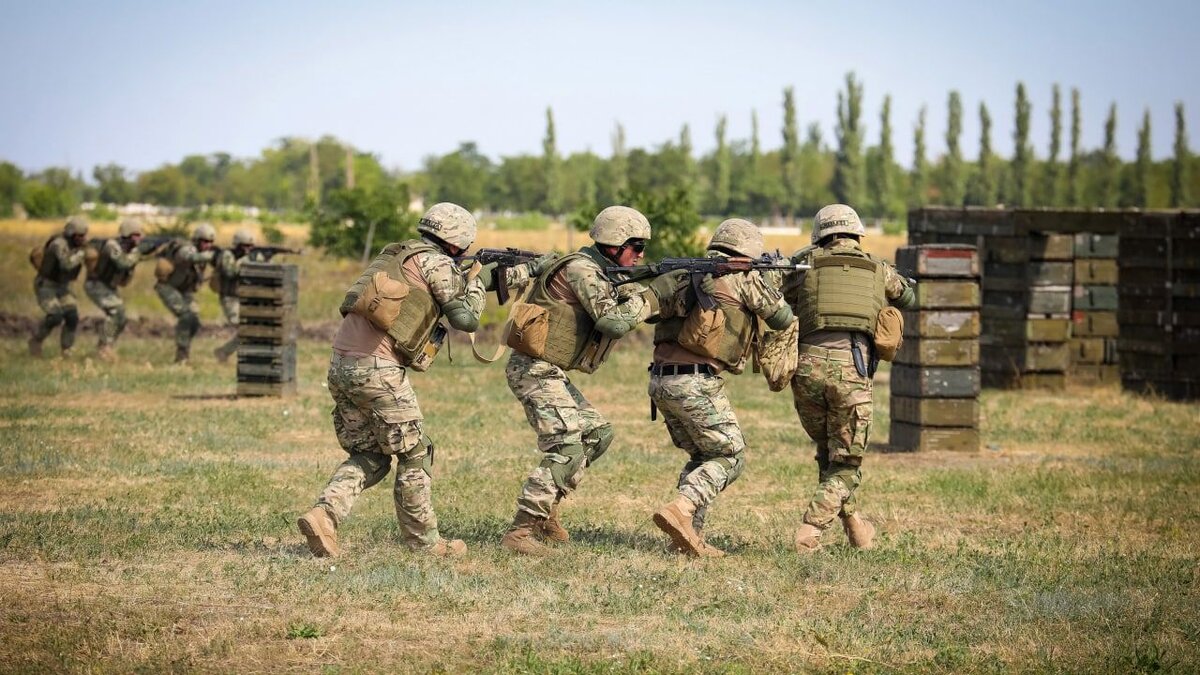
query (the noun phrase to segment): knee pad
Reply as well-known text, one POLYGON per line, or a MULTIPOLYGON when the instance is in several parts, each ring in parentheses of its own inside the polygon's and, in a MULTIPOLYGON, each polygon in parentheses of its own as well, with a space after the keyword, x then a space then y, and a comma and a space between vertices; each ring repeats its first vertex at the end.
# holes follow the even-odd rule
POLYGON ((79 320, 79 316, 77 308, 73 306, 63 308, 63 320, 67 329, 72 330, 78 326, 79 320))
POLYGON ((122 305, 115 308, 111 311, 110 315, 119 331, 127 323, 127 318, 124 306, 122 305))
POLYGON ((429 477, 432 477, 432 468, 434 457, 434 446, 430 438, 422 432, 418 445, 409 453, 402 458, 398 458, 398 476, 411 469, 423 469, 429 477))
POLYGON ((46 314, 43 320, 43 325, 48 329, 54 328, 63 323, 64 319, 64 314, 61 309, 57 309, 54 311, 46 314))
POLYGON ((378 464, 374 470, 369 470, 369 466, 363 466, 367 463, 361 459, 356 462, 363 471, 365 475, 363 488, 364 490, 377 484, 385 478, 391 469, 391 458, 383 455, 384 461, 378 464))
POLYGON ((585 436, 583 440, 587 448, 587 461, 588 465, 595 463, 598 458, 605 453, 614 440, 615 436, 612 425, 607 423, 594 429, 585 436))
POLYGON ((570 492, 575 486, 570 479, 583 467, 589 456, 588 450, 579 445, 558 446, 554 452, 547 452, 539 465, 549 470, 557 488, 562 492, 570 492))
POLYGON ((740 476, 744 470, 745 464, 745 456, 744 451, 741 451, 729 457, 722 457, 712 460, 725 468, 728 476, 725 485, 727 487, 733 483, 740 476))

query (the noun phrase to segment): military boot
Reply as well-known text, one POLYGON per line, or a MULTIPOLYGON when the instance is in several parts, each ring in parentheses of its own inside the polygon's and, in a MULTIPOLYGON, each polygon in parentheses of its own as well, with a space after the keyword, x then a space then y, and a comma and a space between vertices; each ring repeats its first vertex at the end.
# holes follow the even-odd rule
POLYGON ((326 509, 320 506, 315 506, 298 519, 297 523, 300 531, 306 538, 309 549, 315 557, 335 557, 340 555, 340 548, 337 541, 337 525, 326 509))
POLYGON ((861 518, 856 513, 840 517, 850 545, 856 548, 864 550, 869 550, 873 548, 873 539, 876 531, 874 526, 868 521, 861 518))
POLYGON ((60 356, 61 359, 68 360, 72 358, 74 353, 71 347, 61 349, 60 356))
POLYGON ((510 528, 502 538, 501 546, 517 554, 533 556, 546 556, 551 554, 550 549, 537 540, 536 532, 542 528, 545 519, 534 516, 519 509, 510 528))
POLYGON ((797 531, 794 540, 794 547, 797 552, 802 554, 815 552, 821 547, 820 540, 822 530, 808 523, 803 523, 797 531))
POLYGON ((35 358, 39 358, 43 356, 42 341, 36 338, 30 338, 28 342, 29 355, 35 358))
POLYGON ((439 539, 435 544, 427 548, 417 549, 419 551, 435 557, 456 557, 465 553, 467 549, 466 543, 459 539, 449 540, 443 539, 439 539))
POLYGON ((113 347, 109 344, 100 344, 97 350, 97 359, 103 362, 111 363, 117 361, 117 355, 113 347))
POLYGON ((549 517, 541 523, 539 528, 535 530, 535 534, 540 540, 556 543, 565 543, 569 541, 570 537, 569 533, 561 524, 558 517, 560 510, 560 501, 551 508, 549 517))
POLYGON ((189 358, 189 349, 186 347, 177 346, 174 359, 174 363, 178 365, 187 365, 189 358))
POLYGON ((698 534, 694 530, 692 522, 696 507, 690 500, 680 495, 673 501, 659 509, 653 516, 653 523, 670 536, 673 543, 677 548, 691 556, 701 556, 704 545, 698 534))
POLYGON ((232 351, 223 346, 219 346, 213 350, 214 355, 219 363, 226 363, 236 350, 236 344, 232 351))

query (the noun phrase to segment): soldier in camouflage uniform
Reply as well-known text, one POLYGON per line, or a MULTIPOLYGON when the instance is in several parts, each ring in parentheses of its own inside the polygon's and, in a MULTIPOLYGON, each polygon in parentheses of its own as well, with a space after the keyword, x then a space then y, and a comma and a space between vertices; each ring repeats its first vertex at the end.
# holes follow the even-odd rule
POLYGON ((866 233, 858 214, 849 206, 838 204, 823 207, 814 218, 812 246, 794 260, 813 264, 813 268, 785 286, 785 293, 799 321, 800 340, 797 370, 791 383, 795 408, 806 432, 816 443, 820 482, 810 500, 794 540, 796 551, 803 553, 818 550, 822 533, 839 517, 852 546, 870 549, 876 528, 856 514, 855 491, 862 479, 861 465, 868 443, 872 416, 873 334, 878 312, 887 304, 906 309, 915 303, 915 293, 891 265, 862 251, 859 240, 866 233))
POLYGON ((66 223, 62 232, 48 240, 42 249, 42 256, 34 282, 34 288, 39 306, 46 315, 37 327, 28 344, 30 355, 39 358, 42 354, 42 343, 55 327, 62 325, 60 336, 61 354, 63 358, 69 357, 75 338, 79 317, 76 299, 70 288, 71 282, 76 279, 84 265, 88 224, 82 217, 72 217, 66 223))
POLYGON ((521 555, 546 555, 549 551, 542 541, 565 542, 570 538, 558 519, 558 503, 578 486, 585 468, 597 461, 613 441, 613 428, 566 376, 570 370, 592 373, 604 360, 615 341, 658 312, 660 298, 669 298, 679 285, 677 277, 661 276, 646 288, 635 283, 615 287, 606 274, 606 266, 630 265, 641 259, 652 230, 645 216, 630 207, 611 206, 598 213, 589 235, 595 243, 552 263, 513 310, 514 322, 507 341, 514 350, 505 369, 508 386, 521 403, 537 437, 543 460, 527 477, 519 495, 513 524, 501 540, 502 546, 521 555), (544 316, 546 331, 540 339, 524 338, 527 326, 515 320, 527 311, 544 316))
POLYGON ((254 234, 246 229, 240 229, 233 235, 232 248, 222 249, 214 259, 213 282, 227 325, 235 328, 235 335, 230 340, 214 349, 214 354, 219 362, 225 362, 236 352, 238 345, 236 330, 239 320, 239 302, 237 293, 238 279, 242 263, 248 259, 247 255, 255 246, 254 234))
MULTIPOLYGON (((404 543, 413 550, 442 556, 463 554, 467 546, 460 540, 445 541, 440 535, 431 500, 431 476, 435 448, 423 428, 423 416, 406 370, 427 370, 445 335, 442 317, 459 330, 474 332, 484 306, 486 293, 495 282, 493 265, 465 275, 453 259, 471 247, 476 235, 476 221, 470 213, 456 204, 440 203, 430 208, 419 221, 420 238, 388 245, 349 290, 340 310, 344 318, 334 339, 327 386, 335 404, 333 422, 338 441, 349 457, 336 469, 314 506, 297 523, 315 557, 339 555, 337 528, 345 522, 362 491, 380 482, 389 472, 394 455, 398 463, 393 497, 404 543)), ((523 285, 553 258, 549 256, 507 270, 503 284, 523 285)))
MULTIPOLYGON (((671 537, 675 550, 694 556, 720 557, 724 552, 704 542, 701 534, 708 505, 744 471, 746 442, 725 392, 721 373, 727 369, 734 374, 741 373, 757 334, 757 320, 761 318, 772 331, 787 327, 795 318, 776 286, 768 284, 756 270, 705 279, 701 290, 714 299, 725 321, 717 343, 696 341, 692 313, 702 312, 690 287, 675 295, 672 308, 663 312, 678 317, 661 320, 655 328, 653 362, 650 368, 649 397, 663 417, 673 444, 690 455, 677 480, 678 497, 654 514, 654 523, 671 537)), ((763 235, 752 222, 732 218, 720 224, 708 245, 708 257, 760 257, 763 253, 763 235)))
POLYGON ((216 252, 213 248, 216 232, 211 224, 201 223, 194 229, 190 242, 178 241, 168 245, 166 258, 160 260, 160 267, 155 270, 159 280, 154 288, 166 307, 177 319, 175 334, 176 351, 174 361, 178 364, 186 364, 189 358, 191 342, 200 328, 200 322, 195 294, 206 277, 208 263, 212 262, 216 252))
POLYGON ((117 290, 130 282, 137 264, 153 251, 143 252, 139 246, 144 234, 143 227, 140 221, 129 219, 120 224, 117 238, 102 240, 94 266, 90 264, 84 288, 88 296, 106 315, 100 330, 97 357, 105 361, 115 360, 115 342, 124 329, 127 321, 124 302, 117 290))

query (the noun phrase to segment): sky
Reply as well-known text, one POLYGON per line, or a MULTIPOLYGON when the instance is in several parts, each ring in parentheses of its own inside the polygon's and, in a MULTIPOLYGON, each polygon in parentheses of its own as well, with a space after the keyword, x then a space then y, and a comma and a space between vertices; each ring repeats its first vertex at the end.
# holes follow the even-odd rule
POLYGON ((608 157, 615 124, 624 125, 628 147, 653 148, 677 137, 687 123, 698 155, 712 150, 717 119, 726 114, 731 141, 749 138, 752 111, 757 111, 764 150, 781 146, 783 89, 794 86, 801 132, 814 121, 833 145, 838 93, 851 70, 863 84, 866 145, 878 143, 882 96, 891 94, 893 136, 897 161, 910 165, 917 110, 928 106, 927 147, 931 159, 944 152, 947 92, 958 90, 965 104, 962 149, 970 159, 978 150, 980 102, 992 113, 994 152, 1011 156, 1016 83, 1025 83, 1033 106, 1031 136, 1037 156, 1047 156, 1052 85, 1063 87, 1064 155, 1069 142, 1070 89, 1082 92, 1083 148, 1100 147, 1109 104, 1118 106, 1118 154, 1132 158, 1143 110, 1150 111, 1155 159, 1172 155, 1175 102, 1183 102, 1194 153, 1200 146, 1200 2, 1176 0, 1129 2, 938 1, 624 2, 380 2, 128 1, 0 1, 0 157, 30 171, 61 165, 84 171, 111 161, 140 172, 194 154, 225 152, 251 158, 280 137, 333 135, 379 157, 389 169, 418 170, 426 156, 451 152, 463 141, 473 141, 490 157, 541 153, 546 107, 553 108, 560 153, 589 150, 608 157))

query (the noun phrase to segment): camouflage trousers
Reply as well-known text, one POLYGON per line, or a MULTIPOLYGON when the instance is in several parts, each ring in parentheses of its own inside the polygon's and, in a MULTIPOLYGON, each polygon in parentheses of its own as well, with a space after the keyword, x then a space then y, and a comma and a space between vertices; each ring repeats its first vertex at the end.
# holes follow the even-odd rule
POLYGON ((820 484, 812 495, 803 518, 805 522, 821 529, 828 528, 838 516, 848 516, 855 512, 855 492, 862 479, 860 467, 868 444, 873 410, 871 379, 858 375, 848 351, 834 350, 825 355, 800 352, 797 370, 791 382, 795 409, 806 432, 816 442, 820 484))
POLYGON ((69 283, 57 284, 40 277, 35 278, 34 289, 38 304, 46 315, 34 331, 33 340, 40 343, 57 327, 61 324, 60 343, 62 350, 70 350, 75 341, 76 331, 79 321, 79 315, 76 299, 70 288, 69 283))
POLYGON ((431 497, 433 445, 422 429, 422 414, 405 369, 396 363, 373 357, 358 358, 338 355, 335 351, 331 358, 328 374, 328 388, 335 404, 332 416, 337 440, 349 456, 335 471, 316 501, 317 505, 326 509, 338 525, 348 518, 359 494, 386 478, 394 455, 398 461, 393 496, 396 513, 403 539, 413 549, 435 545, 440 537, 431 497))
POLYGON ((648 394, 664 420, 673 445, 689 454, 689 459, 680 473, 677 484, 679 493, 698 507, 692 524, 697 530, 702 529, 707 508, 721 492, 738 478, 744 468, 746 444, 737 419, 725 391, 723 378, 715 375, 692 374, 663 376, 651 375, 648 394))
POLYGON ((537 434, 539 450, 544 453, 542 462, 526 478, 517 501, 518 510, 542 518, 547 517, 555 504, 578 487, 585 469, 596 461, 607 450, 613 439, 612 427, 571 382, 561 368, 544 361, 514 351, 507 364, 505 373, 508 386, 523 406, 528 422, 537 434))
POLYGON ((216 349, 217 353, 227 359, 237 351, 238 343, 238 338, 236 334, 236 330, 239 323, 239 316, 240 304, 237 295, 222 295, 219 299, 222 310, 226 321, 226 325, 234 328, 235 332, 234 336, 216 349))
POLYGON ((87 295, 105 314, 105 319, 99 331, 99 346, 113 345, 126 326, 127 319, 123 300, 114 288, 98 280, 89 280, 84 282, 84 289, 87 295))
POLYGON ((200 321, 198 311, 198 306, 193 292, 183 292, 163 282, 155 284, 155 290, 166 307, 177 319, 175 331, 175 343, 177 348, 186 352, 190 347, 191 342, 200 328, 200 321))

